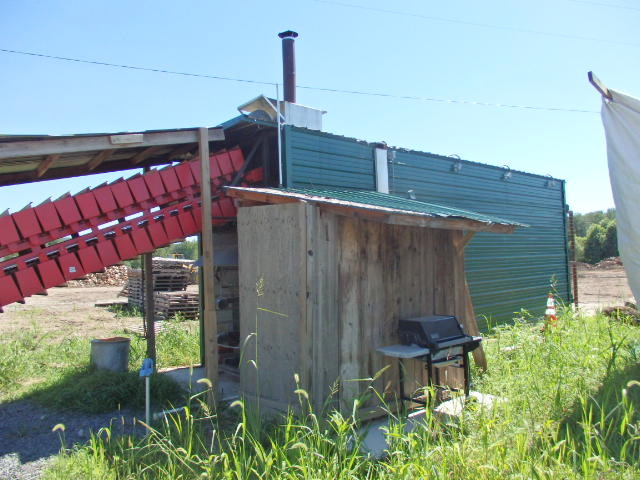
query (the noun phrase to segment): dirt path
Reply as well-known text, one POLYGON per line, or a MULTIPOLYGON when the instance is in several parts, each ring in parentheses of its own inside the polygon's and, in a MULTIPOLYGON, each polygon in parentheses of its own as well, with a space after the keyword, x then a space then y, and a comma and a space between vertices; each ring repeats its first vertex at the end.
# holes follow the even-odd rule
POLYGON ((633 301, 633 296, 627 282, 627 277, 623 266, 619 265, 612 265, 602 268, 589 268, 581 265, 578 269, 579 306, 583 311, 591 313, 608 306, 620 306, 624 305, 625 301, 633 301))
POLYGON ((95 303, 116 302, 125 302, 127 298, 117 297, 122 287, 85 287, 81 288, 62 287, 50 289, 47 296, 34 296, 27 299, 25 304, 13 304, 4 308, 4 313, 0 314, 0 335, 19 329, 30 328, 35 324, 42 333, 50 333, 54 336, 67 334, 74 331, 83 336, 98 337, 111 334, 126 327, 140 326, 141 322, 140 318, 134 317, 123 317, 116 315, 105 308, 96 308, 95 303))

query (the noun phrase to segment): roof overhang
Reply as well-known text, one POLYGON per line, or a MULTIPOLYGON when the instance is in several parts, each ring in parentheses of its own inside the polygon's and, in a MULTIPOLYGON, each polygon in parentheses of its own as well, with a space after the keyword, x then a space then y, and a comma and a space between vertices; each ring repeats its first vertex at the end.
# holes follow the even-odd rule
POLYGON ((310 193, 280 189, 266 188, 228 187, 226 191, 227 195, 241 201, 244 206, 304 202, 311 203, 340 215, 389 224, 430 228, 471 231, 476 232, 513 233, 516 227, 525 225, 504 220, 499 220, 488 217, 484 218, 480 215, 472 212, 466 212, 477 218, 469 218, 464 215, 464 211, 458 214, 450 214, 426 213, 425 211, 435 206, 427 203, 415 201, 407 201, 408 208, 396 208, 384 205, 385 195, 393 204, 398 198, 391 195, 374 192, 363 192, 370 194, 375 203, 366 203, 310 193), (419 206, 423 205, 425 209, 410 208, 419 206))
MULTIPOLYGON (((196 151, 198 143, 198 128, 185 129, 159 130, 137 132, 90 134, 66 136, 0 136, 0 186, 110 172, 155 165, 165 164, 180 160, 196 151)), ((223 128, 209 128, 209 141, 223 141, 225 137, 223 128)))

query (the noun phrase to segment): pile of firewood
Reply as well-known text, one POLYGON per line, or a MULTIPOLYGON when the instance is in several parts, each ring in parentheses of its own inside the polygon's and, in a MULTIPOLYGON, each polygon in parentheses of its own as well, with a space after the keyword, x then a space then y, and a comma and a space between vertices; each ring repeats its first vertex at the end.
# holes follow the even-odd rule
POLYGON ((122 286, 126 285, 128 278, 128 268, 124 265, 115 265, 106 268, 103 273, 91 273, 80 279, 69 281, 65 285, 69 287, 89 287, 112 286, 122 286))

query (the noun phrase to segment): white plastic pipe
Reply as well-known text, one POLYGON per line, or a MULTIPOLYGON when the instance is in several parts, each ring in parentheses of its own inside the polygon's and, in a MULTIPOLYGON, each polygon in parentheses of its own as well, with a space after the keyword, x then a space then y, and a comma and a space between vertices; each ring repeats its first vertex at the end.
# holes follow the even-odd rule
POLYGON ((145 415, 146 425, 150 426, 150 377, 146 375, 145 380, 145 415))

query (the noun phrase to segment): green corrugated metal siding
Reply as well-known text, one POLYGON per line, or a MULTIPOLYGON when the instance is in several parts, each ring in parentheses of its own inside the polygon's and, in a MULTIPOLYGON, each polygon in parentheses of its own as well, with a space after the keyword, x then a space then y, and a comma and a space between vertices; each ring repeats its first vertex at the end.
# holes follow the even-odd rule
POLYGON ((283 186, 301 188, 317 186, 324 186, 370 190, 375 190, 375 176, 373 158, 374 147, 367 143, 346 138, 303 129, 285 126, 285 165, 284 172, 286 180, 283 186))
POLYGON ((391 194, 406 195, 408 190, 413 190, 419 200, 455 206, 485 214, 498 216, 529 225, 510 235, 478 233, 466 250, 466 269, 477 314, 488 317, 491 323, 501 323, 512 318, 514 312, 524 309, 536 315, 544 314, 546 295, 553 277, 558 292, 564 300, 569 300, 565 226, 564 182, 536 175, 513 171, 509 180, 502 180, 506 169, 462 161, 459 174, 452 171, 456 159, 418 152, 396 151, 394 160, 389 165, 389 180, 391 194))
MULTIPOLYGON (((464 209, 529 225, 510 235, 478 233, 466 250, 466 269, 477 315, 489 318, 492 325, 509 321, 521 308, 537 315, 543 314, 552 277, 560 297, 570 301, 565 226, 564 182, 513 170, 510 180, 502 180, 505 169, 464 161, 458 174, 452 168, 457 159, 418 152, 397 150, 393 161, 389 163, 389 179, 390 193, 406 197, 408 190, 414 190, 417 200, 464 209)), ((346 138, 287 126, 285 137, 286 170, 286 187, 324 186, 375 189, 374 145, 346 138)), ((481 328, 486 328, 486 322, 482 322, 481 328)))

